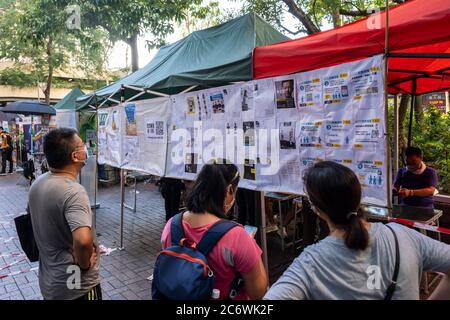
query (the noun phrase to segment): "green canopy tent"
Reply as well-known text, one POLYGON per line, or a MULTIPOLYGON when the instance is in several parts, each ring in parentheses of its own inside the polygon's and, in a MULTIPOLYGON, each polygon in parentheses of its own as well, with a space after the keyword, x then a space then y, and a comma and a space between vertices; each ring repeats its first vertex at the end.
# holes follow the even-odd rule
POLYGON ((55 110, 71 110, 75 111, 77 110, 76 103, 77 98, 78 98, 85 95, 85 94, 80 88, 76 87, 54 106, 55 110))
POLYGON ((252 79, 252 57, 254 48, 258 46, 273 44, 289 39, 276 30, 256 14, 248 14, 220 25, 191 33, 190 35, 172 44, 162 47, 152 61, 142 68, 110 85, 77 99, 77 104, 81 109, 91 105, 118 104, 122 94, 124 100, 143 99, 180 93, 194 88, 199 89, 218 86, 241 81, 247 81, 252 79))

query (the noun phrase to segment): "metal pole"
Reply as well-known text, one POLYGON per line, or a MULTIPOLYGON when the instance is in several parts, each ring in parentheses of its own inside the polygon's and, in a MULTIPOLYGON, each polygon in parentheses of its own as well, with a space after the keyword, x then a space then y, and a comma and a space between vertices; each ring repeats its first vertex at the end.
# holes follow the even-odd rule
POLYGON ((399 118, 398 99, 398 95, 395 95, 394 98, 394 173, 398 172, 399 168, 399 118))
POLYGON ((446 113, 449 113, 450 111, 450 98, 448 90, 446 93, 445 91, 446 105, 446 113))
POLYGON ((410 117, 408 133, 408 147, 412 146, 411 145, 412 139, 412 126, 414 110, 416 94, 416 88, 417 82, 416 84, 416 79, 414 79, 412 85, 411 107, 410 110, 410 117))
POLYGON ((98 108, 97 97, 95 94, 96 118, 96 133, 95 154, 96 159, 95 166, 95 170, 94 177, 95 181, 94 192, 94 218, 93 220, 94 228, 96 228, 96 218, 97 202, 97 198, 98 178, 98 108))
POLYGON ((267 246, 266 225, 266 218, 265 201, 264 192, 260 191, 259 194, 260 194, 261 210, 261 241, 263 256, 263 262, 267 276, 268 279, 269 277, 268 254, 267 250, 267 246))
MULTIPOLYGON (((124 218, 124 212, 125 192, 125 177, 124 179, 125 171, 122 169, 120 169, 120 177, 121 191, 120 212, 121 216, 120 221, 120 243, 119 250, 123 250, 124 248, 123 244, 124 218)), ((121 89, 120 98, 120 105, 121 107, 124 102, 124 88, 122 85, 121 89)))
POLYGON ((385 106, 385 118, 386 134, 385 138, 386 148, 386 186, 387 204, 388 208, 392 208, 392 201, 391 178, 391 165, 390 142, 389 122, 388 101, 388 66, 389 44, 389 0, 386 0, 386 9, 385 14, 386 14, 385 37, 385 66, 384 74, 385 106))
POLYGON ((120 186, 121 198, 120 217, 120 241, 119 250, 123 250, 124 248, 123 244, 124 224, 124 209, 125 189, 125 170, 121 169, 120 170, 120 186))

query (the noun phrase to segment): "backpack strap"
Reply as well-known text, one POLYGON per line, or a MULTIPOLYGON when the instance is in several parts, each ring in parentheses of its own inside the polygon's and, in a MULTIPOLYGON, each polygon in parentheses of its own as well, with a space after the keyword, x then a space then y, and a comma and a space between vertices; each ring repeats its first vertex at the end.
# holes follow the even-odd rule
MULTIPOLYGON (((197 246, 197 250, 204 254, 206 258, 208 254, 214 247, 223 236, 229 231, 235 227, 239 226, 239 224, 235 222, 227 220, 222 219, 213 225, 205 234, 200 241, 197 246)), ((230 291, 228 295, 227 300, 232 300, 236 296, 240 289, 243 284, 240 274, 236 274, 236 275, 231 284, 230 291)))
POLYGON ((228 220, 223 219, 215 223, 204 235, 200 241, 197 246, 197 250, 201 252, 206 257, 209 253, 214 247, 221 238, 230 230, 235 227, 240 225, 236 223, 228 220))
POLYGON ((396 250, 395 257, 395 263, 394 274, 391 283, 388 288, 385 296, 384 300, 391 300, 394 293, 396 289, 397 284, 397 280, 399 272, 400 260, 400 253, 398 239, 396 234, 392 228, 387 225, 385 226, 389 228, 393 234, 395 242, 395 252, 396 250))
POLYGON ((183 213, 179 213, 172 218, 170 236, 171 234, 171 242, 173 246, 175 245, 179 245, 180 241, 184 238, 184 231, 182 223, 183 213))

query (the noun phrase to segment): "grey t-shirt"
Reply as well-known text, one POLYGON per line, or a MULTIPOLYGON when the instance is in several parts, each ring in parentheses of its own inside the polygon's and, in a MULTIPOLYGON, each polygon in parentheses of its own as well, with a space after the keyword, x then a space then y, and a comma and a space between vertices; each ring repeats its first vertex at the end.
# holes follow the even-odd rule
MULTIPOLYGON (((395 261, 395 244, 392 232, 384 225, 380 223, 371 223, 369 247, 363 251, 350 250, 345 244, 344 239, 330 236, 317 243, 306 248, 265 295, 264 299, 277 300, 310 299, 321 300, 359 300, 384 299, 388 287, 393 277, 395 261)), ((400 266, 397 287, 392 299, 401 300, 419 300, 419 282, 423 271, 449 272, 450 268, 450 246, 432 239, 414 230, 392 222, 393 228, 399 240, 400 256, 400 266)))
POLYGON ((36 179, 29 192, 29 207, 32 219, 33 229, 40 256, 39 261, 39 282, 42 295, 47 300, 56 299, 60 300, 75 299, 85 294, 91 289, 100 283, 99 272, 99 263, 87 271, 81 271, 80 289, 76 288, 76 275, 74 268, 73 243, 72 232, 81 227, 91 227, 98 255, 98 246, 92 224, 93 217, 90 208, 89 198, 84 188, 78 183, 66 177, 55 175, 49 172, 36 179))

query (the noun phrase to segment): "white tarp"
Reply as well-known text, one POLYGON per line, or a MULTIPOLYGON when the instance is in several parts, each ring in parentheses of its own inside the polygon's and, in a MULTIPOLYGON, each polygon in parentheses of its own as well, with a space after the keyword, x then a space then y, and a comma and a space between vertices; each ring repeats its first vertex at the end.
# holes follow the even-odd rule
POLYGON ((71 110, 57 110, 56 113, 56 126, 59 127, 65 127, 72 128, 76 130, 78 130, 79 126, 78 112, 71 110))
POLYGON ((304 194, 303 179, 306 170, 317 161, 330 160, 343 164, 355 171, 363 186, 363 202, 380 205, 387 205, 384 79, 384 62, 382 55, 327 68, 286 76, 253 81, 162 98, 126 103, 122 106, 100 111, 99 139, 100 147, 100 160, 113 166, 193 181, 204 164, 213 159, 223 158, 232 161, 238 166, 241 176, 240 187, 256 190, 304 194))

